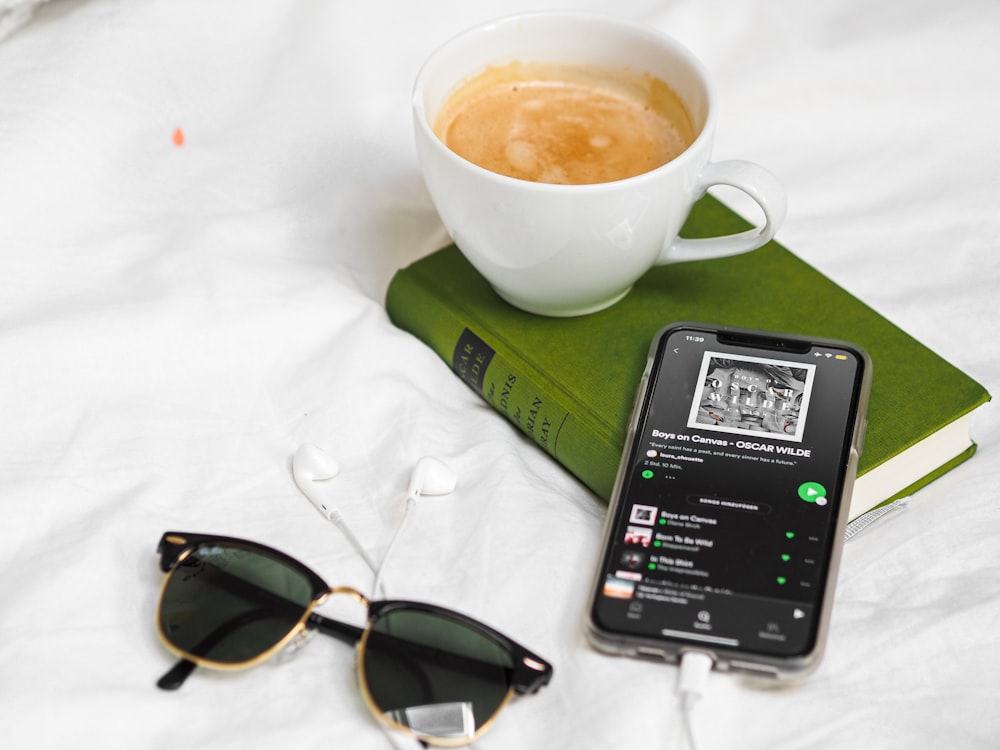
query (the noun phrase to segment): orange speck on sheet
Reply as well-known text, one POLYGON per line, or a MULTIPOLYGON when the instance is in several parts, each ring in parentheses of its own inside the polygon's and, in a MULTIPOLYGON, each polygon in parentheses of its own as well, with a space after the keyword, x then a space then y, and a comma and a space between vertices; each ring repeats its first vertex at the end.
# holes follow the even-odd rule
POLYGON ((174 131, 172 136, 172 140, 175 146, 179 147, 183 146, 185 142, 185 138, 184 133, 182 129, 178 127, 174 131))

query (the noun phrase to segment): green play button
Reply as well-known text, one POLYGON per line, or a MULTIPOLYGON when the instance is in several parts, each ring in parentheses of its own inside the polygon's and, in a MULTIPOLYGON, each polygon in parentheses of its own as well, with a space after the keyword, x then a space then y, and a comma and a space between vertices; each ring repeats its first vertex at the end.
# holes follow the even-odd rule
POLYGON ((799 486, 798 491, 799 497, 806 502, 815 503, 822 505, 826 503, 826 496, 827 492, 824 486, 815 482, 805 482, 799 486))

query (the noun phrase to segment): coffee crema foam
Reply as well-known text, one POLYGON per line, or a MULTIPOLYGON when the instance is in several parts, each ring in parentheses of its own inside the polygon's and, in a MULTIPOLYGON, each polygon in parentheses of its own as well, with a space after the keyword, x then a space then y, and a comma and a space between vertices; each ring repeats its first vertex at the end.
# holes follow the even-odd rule
POLYGON ((435 121, 434 132, 447 147, 470 162, 502 175, 536 182, 560 184, 592 184, 620 180, 650 171, 678 157, 697 137, 690 116, 680 99, 667 84, 651 75, 586 66, 514 62, 501 67, 492 67, 460 85, 450 96, 435 121))

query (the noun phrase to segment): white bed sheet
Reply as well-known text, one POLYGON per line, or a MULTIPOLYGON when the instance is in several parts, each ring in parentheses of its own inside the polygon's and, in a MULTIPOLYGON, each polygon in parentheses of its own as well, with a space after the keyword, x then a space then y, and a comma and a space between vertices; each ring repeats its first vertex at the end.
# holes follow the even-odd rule
MULTIPOLYGON (((234 675, 197 672, 177 694, 158 691, 153 681, 173 663, 154 635, 153 616, 160 579, 154 546, 165 529, 200 530, 254 538, 290 552, 333 582, 367 588, 371 578, 345 541, 293 488, 289 461, 298 444, 314 441, 341 460, 336 496, 357 532, 376 553, 389 541, 411 466, 423 453, 444 457, 460 474, 457 492, 419 507, 385 576, 391 593, 456 607, 487 621, 551 659, 556 673, 549 688, 511 705, 479 746, 486 748, 670 748, 681 747, 672 667, 600 656, 584 645, 580 626, 605 506, 476 398, 429 349, 389 324, 381 302, 393 270, 439 247, 446 238, 421 182, 412 143, 408 91, 421 60, 452 33, 491 17, 547 4, 517 0, 310 2, 53 0, 0 45, 0 744, 5 748, 381 748, 391 742, 360 704, 348 647, 321 637, 288 662, 234 675)), ((771 168, 788 189, 790 209, 779 240, 999 394, 998 286, 1000 221, 1000 5, 990 0, 743 0, 590 0, 556 4, 606 12, 670 32, 702 56, 716 84, 721 112, 716 157, 753 159, 771 168)), ((825 663, 804 685, 780 691, 754 688, 731 676, 714 675, 693 717, 700 748, 995 748, 1000 746, 1000 502, 1000 428, 989 406, 972 423, 980 453, 847 546, 825 663)))

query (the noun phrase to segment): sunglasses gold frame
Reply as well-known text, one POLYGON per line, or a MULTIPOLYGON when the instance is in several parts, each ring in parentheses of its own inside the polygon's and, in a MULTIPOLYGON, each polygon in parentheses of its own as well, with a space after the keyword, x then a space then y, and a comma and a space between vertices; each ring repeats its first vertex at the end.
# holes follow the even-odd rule
MULTIPOLYGON (((487 731, 515 694, 532 694, 550 681, 554 669, 547 662, 492 628, 461 613, 421 602, 388 600, 372 601, 354 588, 345 586, 330 587, 315 573, 295 559, 279 551, 256 542, 232 537, 167 531, 159 542, 160 568, 165 574, 158 601, 156 619, 157 636, 167 649, 181 660, 158 681, 158 687, 169 690, 179 688, 196 666, 231 671, 251 668, 273 657, 312 629, 356 646, 359 687, 364 703, 379 722, 387 727, 409 734, 424 744, 446 747, 459 747, 475 741, 487 731), (426 734, 390 717, 376 703, 365 670, 365 657, 374 625, 381 616, 400 610, 420 612, 449 620, 485 637, 509 654, 513 665, 505 693, 488 718, 471 733, 452 737, 426 734), (303 576, 312 589, 312 598, 286 635, 258 655, 236 662, 223 662, 195 654, 174 644, 163 630, 163 607, 165 595, 174 575, 188 558, 201 548, 212 545, 243 549, 285 566, 303 576), (368 615, 365 628, 361 628, 317 614, 314 610, 335 595, 347 595, 366 608, 368 615)), ((280 605, 302 606, 284 599, 280 605)), ((280 596, 267 593, 268 597, 277 600, 280 596)))

